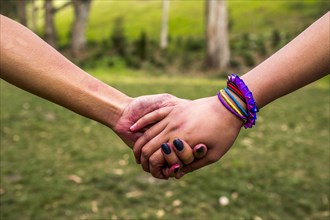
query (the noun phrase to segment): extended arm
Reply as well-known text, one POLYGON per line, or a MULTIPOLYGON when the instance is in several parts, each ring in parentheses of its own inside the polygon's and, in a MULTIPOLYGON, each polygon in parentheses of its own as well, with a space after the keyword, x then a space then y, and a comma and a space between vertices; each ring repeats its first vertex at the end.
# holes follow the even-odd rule
MULTIPOLYGON (((157 111, 147 115, 130 128, 133 131, 137 131, 149 123, 153 123, 162 120, 147 131, 136 143, 134 147, 135 156, 141 162, 144 169, 151 172, 155 176, 162 179, 156 159, 160 153, 159 146, 163 143, 176 138, 182 138, 192 145, 202 142, 208 146, 208 153, 204 158, 186 166, 181 170, 186 173, 193 171, 216 161, 221 158, 232 145, 240 131, 242 122, 225 108, 219 101, 217 97, 208 98, 194 101, 173 107, 169 112, 157 111)), ((330 13, 328 12, 288 44, 254 69, 242 76, 242 78, 253 94, 258 107, 261 108, 278 98, 306 85, 328 74, 330 70, 330 13)))
POLYGON ((259 108, 263 107, 278 98, 294 91, 308 84, 313 82, 330 73, 330 12, 328 12, 293 40, 273 55, 258 66, 245 74, 242 78, 253 93, 257 104, 259 108))
POLYGON ((1 36, 0 53, 1 57, 0 62, 0 70, 1 78, 25 90, 63 106, 79 114, 98 121, 110 127, 114 127, 125 107, 131 100, 128 96, 94 78, 79 68, 46 43, 31 31, 18 23, 6 17, 1 15, 1 36))
POLYGON ((142 96, 134 99, 130 97, 102 82, 85 72, 71 62, 27 28, 12 20, 4 16, 0 15, 0 26, 1 30, 0 39, 0 74, 1 78, 16 86, 60 105, 81 115, 97 121, 113 129, 123 140, 127 144, 132 147, 137 138, 141 136, 143 132, 133 133, 128 129, 135 121, 144 115, 154 110, 167 106, 172 106, 185 101, 167 94, 147 96, 142 96))
MULTIPOLYGON (((125 143, 132 147, 137 138, 141 136, 143 132, 132 133, 129 129, 135 121, 144 115, 159 108, 172 106, 186 101, 168 94, 152 95, 132 98, 98 80, 82 70, 67 59, 41 39, 30 30, 16 22, 4 16, 0 15, 0 24, 1 30, 0 41, 0 74, 1 78, 16 86, 60 105, 81 115, 100 122, 114 130, 122 139, 125 143)), ((162 156, 158 160, 165 161, 162 156)))

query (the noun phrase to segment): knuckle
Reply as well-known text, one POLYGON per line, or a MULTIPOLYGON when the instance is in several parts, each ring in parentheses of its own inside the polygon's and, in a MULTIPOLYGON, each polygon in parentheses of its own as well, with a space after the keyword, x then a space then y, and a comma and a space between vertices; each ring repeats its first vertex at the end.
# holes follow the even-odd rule
POLYGON ((170 106, 175 105, 176 101, 176 97, 168 93, 164 93, 163 95, 162 93, 162 101, 165 106, 170 106))
POLYGON ((146 172, 150 172, 149 167, 149 165, 148 160, 142 159, 141 163, 142 167, 142 169, 146 172))
POLYGON ((151 140, 152 136, 151 133, 152 135, 152 131, 153 130, 149 129, 145 131, 142 137, 143 137, 143 139, 144 143, 150 142, 148 141, 151 140))
POLYGON ((162 116, 162 113, 164 109, 162 108, 154 111, 154 117, 156 118, 160 118, 158 117, 162 116))
POLYGON ((154 166, 156 163, 156 161, 155 161, 153 156, 154 155, 150 156, 149 161, 150 166, 154 166))
POLYGON ((145 159, 145 160, 149 159, 150 154, 148 149, 146 148, 142 148, 141 153, 141 157, 145 159))
POLYGON ((181 124, 175 124, 173 125, 168 128, 169 132, 176 132, 180 130, 181 126, 181 124))
POLYGON ((168 93, 163 93, 162 95, 165 100, 168 99, 174 98, 172 97, 174 96, 168 93))
POLYGON ((145 172, 149 172, 149 168, 146 166, 142 166, 142 167, 145 172))
POLYGON ((158 164, 156 159, 155 158, 151 156, 149 159, 149 162, 150 166, 156 168, 158 164))
POLYGON ((133 150, 133 154, 136 156, 138 156, 140 152, 140 148, 136 147, 134 147, 133 150))

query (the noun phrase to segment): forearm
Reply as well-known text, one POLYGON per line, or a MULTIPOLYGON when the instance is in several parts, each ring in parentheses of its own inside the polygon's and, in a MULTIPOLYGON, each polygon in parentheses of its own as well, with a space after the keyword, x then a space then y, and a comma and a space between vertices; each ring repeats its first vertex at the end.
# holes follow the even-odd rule
POLYGON ((313 24, 288 44, 265 61, 255 68, 247 73, 242 77, 249 88, 253 92, 257 105, 260 108, 280 97, 296 90, 326 75, 330 72, 330 16, 329 12, 313 24))
POLYGON ((79 114, 98 121, 111 127, 113 127, 129 98, 124 94, 94 78, 79 68, 46 43, 28 29, 21 25, 1 15, 1 41, 0 50, 1 48, 0 70, 1 78, 23 89, 67 108, 79 114))

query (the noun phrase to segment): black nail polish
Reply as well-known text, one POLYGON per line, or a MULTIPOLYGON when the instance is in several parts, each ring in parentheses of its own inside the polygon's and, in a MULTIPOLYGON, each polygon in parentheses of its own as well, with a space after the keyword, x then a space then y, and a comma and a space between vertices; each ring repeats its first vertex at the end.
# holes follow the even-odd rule
POLYGON ((197 149, 196 150, 197 154, 201 155, 202 154, 203 154, 205 150, 203 146, 202 146, 197 149))
POLYGON ((164 153, 168 155, 169 154, 171 153, 171 150, 168 144, 167 143, 163 143, 161 146, 162 149, 164 153))
POLYGON ((179 167, 178 167, 174 169, 174 173, 177 173, 179 171, 179 167))
POLYGON ((182 151, 184 147, 184 146, 183 142, 179 139, 175 139, 173 142, 174 145, 178 151, 182 151))

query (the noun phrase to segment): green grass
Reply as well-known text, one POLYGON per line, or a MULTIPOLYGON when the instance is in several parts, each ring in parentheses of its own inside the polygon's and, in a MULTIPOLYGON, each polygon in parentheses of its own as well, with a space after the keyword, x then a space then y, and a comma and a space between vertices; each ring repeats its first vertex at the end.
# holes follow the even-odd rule
MULTIPOLYGON (((274 29, 295 34, 300 31, 321 15, 321 11, 329 10, 329 2, 321 0, 276 0, 257 1, 247 0, 229 0, 228 5, 230 13, 231 27, 231 37, 239 36, 244 33, 252 33, 253 35, 264 34, 270 34, 274 29), (323 9, 320 9, 320 5, 323 5, 323 9)), ((149 1, 137 0, 93 0, 91 6, 90 17, 88 25, 87 36, 89 40, 98 41, 109 39, 113 28, 114 20, 119 17, 123 17, 125 32, 129 40, 136 40, 143 30, 153 39, 159 40, 162 8, 162 2, 158 0, 149 1)), ((200 0, 179 0, 177 1, 171 1, 169 15, 169 34, 173 37, 191 37, 204 38, 204 1, 200 0)), ((60 38, 60 42, 63 44, 67 43, 73 18, 73 11, 72 7, 68 7, 56 14, 56 22, 60 38)), ((67 1, 56 1, 58 5, 67 1)), ((42 15, 39 22, 42 23, 42 15)))
MULTIPOLYGON (((135 164, 132 153, 111 130, 105 127, 27 93, 1 81, 1 150, 0 219, 12 219, 199 219, 277 219, 329 219, 329 89, 328 78, 273 103, 260 112, 257 126, 250 130, 243 130, 235 145, 221 161, 213 165, 186 176, 181 180, 159 181, 152 178, 135 164), (218 200, 222 195, 230 199, 229 205, 224 207, 220 206, 218 200), (76 183, 68 179, 69 174, 81 177, 82 183, 76 183)), ((192 99, 212 95, 225 83, 221 80, 187 77, 157 77, 139 73, 138 77, 125 74, 116 77, 95 72, 98 77, 124 92, 134 96, 152 93, 169 92, 179 96, 192 99)))

